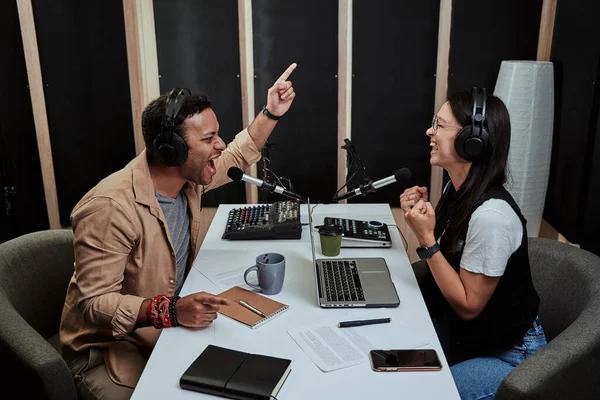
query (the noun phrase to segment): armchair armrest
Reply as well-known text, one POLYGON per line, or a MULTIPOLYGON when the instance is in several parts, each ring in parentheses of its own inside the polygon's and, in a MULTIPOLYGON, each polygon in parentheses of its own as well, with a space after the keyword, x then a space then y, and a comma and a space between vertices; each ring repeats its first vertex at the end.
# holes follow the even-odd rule
POLYGON ((600 301, 596 299, 589 302, 586 308, 572 324, 549 343, 519 365, 510 373, 504 379, 497 391, 495 399, 499 400, 518 399, 542 399, 546 400, 561 399, 586 399, 597 398, 600 394, 600 328, 600 301))
POLYGON ((52 345, 47 341, 26 322, 12 306, 6 297, 0 294, 0 318, 5 322, 0 325, 0 343, 8 350, 28 369, 35 372, 39 379, 39 383, 44 387, 46 393, 52 393, 51 399, 77 400, 77 394, 71 373, 65 361, 52 345))

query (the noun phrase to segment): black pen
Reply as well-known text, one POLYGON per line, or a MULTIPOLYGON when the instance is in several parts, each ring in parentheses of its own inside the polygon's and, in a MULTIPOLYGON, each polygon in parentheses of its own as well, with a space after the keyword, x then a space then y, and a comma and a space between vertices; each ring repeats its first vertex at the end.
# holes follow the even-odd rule
POLYGON ((376 324, 387 323, 391 322, 391 318, 382 318, 380 319, 363 320, 351 321, 347 321, 338 323, 338 327, 340 328, 353 327, 367 325, 376 324))
POLYGON ((376 319, 366 319, 355 321, 349 321, 341 322, 338 324, 338 328, 351 328, 354 326, 372 325, 375 324, 385 324, 386 322, 390 322, 393 320, 390 318, 380 318, 376 319))

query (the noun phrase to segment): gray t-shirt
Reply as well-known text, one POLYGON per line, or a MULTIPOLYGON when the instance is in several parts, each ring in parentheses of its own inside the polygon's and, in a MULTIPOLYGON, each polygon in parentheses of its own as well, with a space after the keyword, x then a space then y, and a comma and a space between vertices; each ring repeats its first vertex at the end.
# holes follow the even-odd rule
POLYGON ((171 239, 175 252, 177 268, 176 285, 175 295, 178 295, 184 282, 190 243, 189 217, 188 212, 188 199, 184 192, 181 190, 177 198, 173 198, 161 195, 155 192, 156 197, 160 205, 165 216, 171 239))

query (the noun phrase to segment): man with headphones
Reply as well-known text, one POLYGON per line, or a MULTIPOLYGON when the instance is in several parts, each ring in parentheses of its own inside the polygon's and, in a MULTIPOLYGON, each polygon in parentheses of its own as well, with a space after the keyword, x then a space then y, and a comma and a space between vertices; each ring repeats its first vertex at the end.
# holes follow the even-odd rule
POLYGON ((260 159, 261 150, 279 119, 288 111, 296 95, 288 78, 296 66, 293 62, 268 91, 266 105, 247 128, 238 134, 227 147, 219 136, 219 123, 207 97, 192 94, 188 89, 176 88, 151 102, 142 113, 142 125, 146 149, 126 166, 103 180, 83 197, 73 210, 71 220, 74 233, 75 271, 69 284, 61 321, 60 336, 64 356, 72 372, 81 399, 126 399, 130 397, 162 329, 180 325, 191 328, 205 328, 213 322, 221 305, 229 304, 228 300, 203 292, 179 297, 181 287, 200 246, 200 199, 202 192, 228 183, 227 171, 232 165, 243 170, 260 159))
POLYGON ((504 187, 507 177, 506 169, 510 144, 510 118, 504 103, 496 96, 488 96, 485 89, 474 88, 470 91, 453 94, 433 118, 432 125, 426 132, 431 146, 430 164, 444 168, 450 179, 435 210, 428 200, 427 188, 415 186, 404 191, 399 200, 406 220, 419 242, 417 253, 421 261, 413 265, 422 293, 435 326, 459 393, 463 399, 491 399, 505 376, 523 360, 545 345, 546 340, 538 315, 539 298, 532 282, 528 255, 526 221, 514 199, 504 187))

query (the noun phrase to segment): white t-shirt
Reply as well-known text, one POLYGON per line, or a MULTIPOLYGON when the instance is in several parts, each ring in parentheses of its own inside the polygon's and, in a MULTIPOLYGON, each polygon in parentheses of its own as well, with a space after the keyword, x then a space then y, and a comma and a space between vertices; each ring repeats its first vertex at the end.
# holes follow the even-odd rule
POLYGON ((493 277, 499 277, 503 275, 509 258, 520 246, 522 241, 523 229, 521 221, 516 213, 506 201, 499 199, 489 199, 479 206, 472 214, 470 219, 464 248, 460 263, 461 268, 474 273, 478 273, 493 277))

